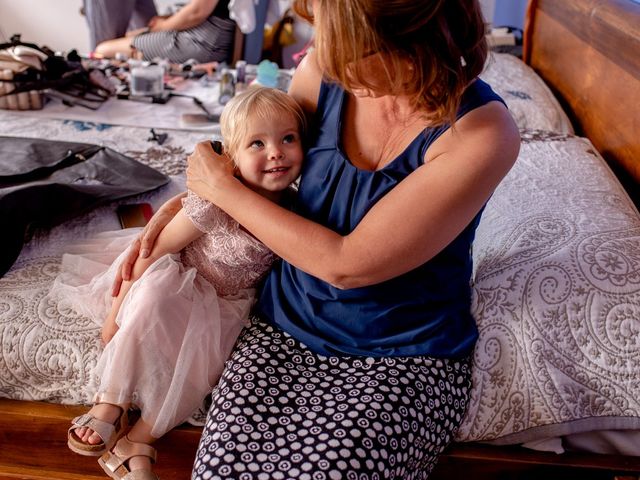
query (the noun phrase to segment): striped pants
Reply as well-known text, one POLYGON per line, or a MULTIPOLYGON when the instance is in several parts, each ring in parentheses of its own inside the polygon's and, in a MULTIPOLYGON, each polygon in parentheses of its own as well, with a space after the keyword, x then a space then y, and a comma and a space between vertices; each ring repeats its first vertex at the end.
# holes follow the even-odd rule
POLYGON ((188 60, 193 59, 200 63, 216 61, 231 61, 236 24, 233 20, 220 18, 212 15, 200 25, 186 30, 176 31, 165 31, 151 32, 138 35, 133 38, 132 44, 138 51, 142 52, 144 60, 152 60, 156 58, 162 58, 174 63, 182 63, 188 60))
POLYGON ((85 15, 90 34, 90 46, 92 50, 103 41, 123 37, 128 30, 138 28, 145 27, 153 16, 158 14, 153 0, 83 0, 85 15))

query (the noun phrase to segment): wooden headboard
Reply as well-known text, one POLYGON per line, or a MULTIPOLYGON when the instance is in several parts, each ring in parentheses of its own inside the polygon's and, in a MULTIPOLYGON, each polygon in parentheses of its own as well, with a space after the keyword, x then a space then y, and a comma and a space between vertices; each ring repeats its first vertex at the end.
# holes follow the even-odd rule
POLYGON ((546 82, 558 98, 574 125, 577 134, 588 137, 618 175, 633 196, 637 196, 640 186, 640 4, 630 0, 529 0, 524 37, 523 58, 546 82))

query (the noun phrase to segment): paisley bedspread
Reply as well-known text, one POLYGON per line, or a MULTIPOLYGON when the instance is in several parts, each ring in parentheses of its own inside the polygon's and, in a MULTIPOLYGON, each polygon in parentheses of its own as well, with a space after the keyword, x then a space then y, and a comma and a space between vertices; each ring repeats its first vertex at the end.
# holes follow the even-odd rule
POLYGON ((473 311, 479 325, 480 337, 475 350, 472 398, 466 420, 458 433, 458 440, 489 440, 500 439, 499 443, 516 443, 592 430, 640 428, 640 215, 600 156, 586 139, 537 131, 522 131, 523 143, 515 166, 490 200, 480 223, 474 245, 474 265, 475 269, 473 311))
MULTIPOLYGON (((521 108, 535 109, 537 101, 549 93, 534 80, 507 85, 507 65, 499 59, 487 72, 498 92, 512 91, 507 101, 521 127, 523 142, 518 162, 487 204, 474 244, 473 311, 481 334, 474 355, 473 391, 466 418, 457 436, 458 441, 493 441, 499 443, 516 443, 598 429, 640 429, 640 215, 598 153, 587 140, 571 135, 571 127, 559 116, 530 115, 521 108)), ((88 379, 100 353, 99 327, 74 313, 63 309, 47 296, 66 244, 98 232, 119 228, 114 205, 110 203, 49 231, 35 232, 11 270, 0 281, 0 397, 71 404, 89 404, 93 394, 88 379)), ((0 134, 101 143, 172 176, 172 182, 158 191, 122 201, 128 203, 147 201, 155 207, 184 188, 185 159, 196 143, 207 138, 207 133, 171 131, 164 145, 148 140, 151 132, 144 128, 111 126, 94 123, 29 118, 0 110, 0 134)), ((520 64, 515 78, 528 73, 520 64)), ((202 421, 201 412, 193 421, 202 421)))

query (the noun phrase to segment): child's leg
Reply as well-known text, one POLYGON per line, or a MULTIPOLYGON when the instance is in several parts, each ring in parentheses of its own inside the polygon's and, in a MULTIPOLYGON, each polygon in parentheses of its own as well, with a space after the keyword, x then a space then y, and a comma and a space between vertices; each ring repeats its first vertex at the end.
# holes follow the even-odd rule
POLYGON ((116 322, 116 319, 118 311, 118 306, 114 304, 116 303, 115 298, 111 308, 111 309, 104 322, 101 331, 101 338, 104 344, 105 345, 109 343, 113 337, 117 332, 119 328, 116 322))
POLYGON ((109 312, 103 324, 101 331, 101 337, 104 344, 108 344, 117 332, 119 328, 116 322, 116 319, 122 303, 133 282, 127 281, 122 284, 118 297, 114 298, 109 312))
MULTIPOLYGON (((129 440, 136 443, 141 443, 149 445, 153 443, 157 439, 151 435, 152 427, 141 418, 140 418, 131 429, 127 435, 129 440)), ((147 456, 139 455, 132 457, 129 461, 129 469, 133 471, 141 469, 144 470, 152 470, 151 459, 147 456)))
POLYGON ((114 58, 116 54, 121 53, 131 57, 132 51, 131 42, 132 38, 128 37, 119 38, 105 41, 97 45, 94 52, 101 54, 106 58, 114 58))

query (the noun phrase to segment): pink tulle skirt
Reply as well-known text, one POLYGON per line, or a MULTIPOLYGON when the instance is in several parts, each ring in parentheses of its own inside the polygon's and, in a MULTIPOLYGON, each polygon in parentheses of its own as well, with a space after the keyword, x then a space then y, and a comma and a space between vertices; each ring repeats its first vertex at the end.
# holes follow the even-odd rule
MULTIPOLYGON (((243 290, 232 296, 218 297, 214 287, 192 268, 183 266, 178 255, 168 255, 155 262, 131 288, 122 305, 117 318, 119 330, 103 351, 95 369, 96 387, 95 402, 121 404, 130 403, 140 408, 142 419, 152 427, 152 435, 157 438, 184 421, 197 409, 216 384, 226 361, 241 330, 247 324, 249 312, 255 298, 254 289, 243 290)), ((110 295, 111 285, 122 255, 138 233, 139 228, 99 234, 90 241, 71 247, 63 257, 61 271, 54 284, 51 294, 63 308, 71 308, 101 325, 109 310, 112 300, 110 295)))

